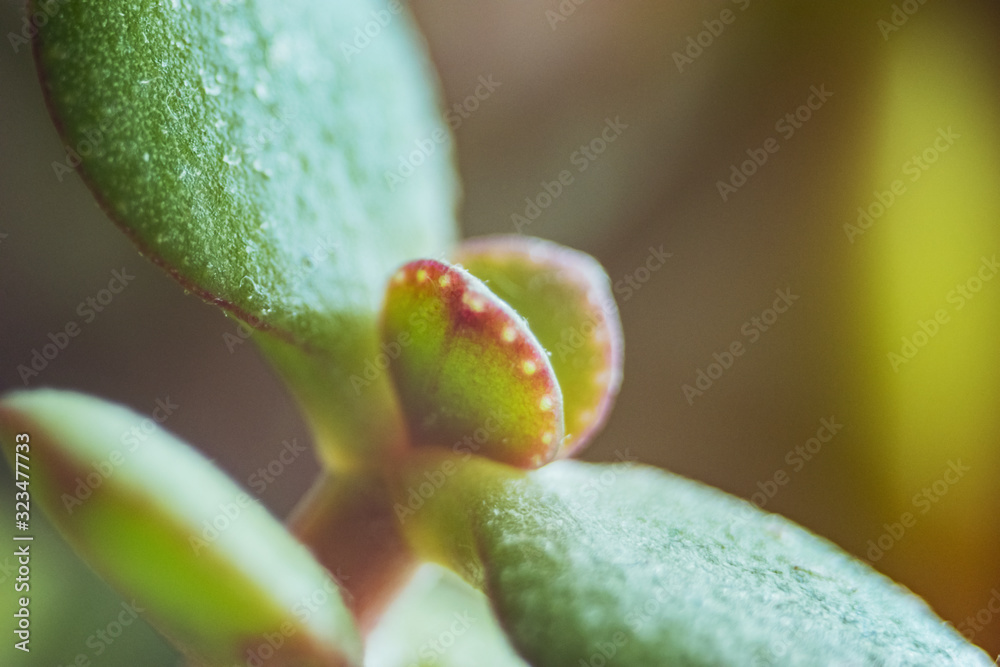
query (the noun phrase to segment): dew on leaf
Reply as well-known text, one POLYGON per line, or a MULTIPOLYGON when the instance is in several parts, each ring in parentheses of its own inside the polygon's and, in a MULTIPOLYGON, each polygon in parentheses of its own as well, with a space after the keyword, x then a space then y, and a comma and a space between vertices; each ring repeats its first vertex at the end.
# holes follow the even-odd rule
POLYGON ((273 175, 273 171, 265 167, 260 159, 255 159, 252 163, 252 168, 257 172, 268 178, 269 178, 273 175))

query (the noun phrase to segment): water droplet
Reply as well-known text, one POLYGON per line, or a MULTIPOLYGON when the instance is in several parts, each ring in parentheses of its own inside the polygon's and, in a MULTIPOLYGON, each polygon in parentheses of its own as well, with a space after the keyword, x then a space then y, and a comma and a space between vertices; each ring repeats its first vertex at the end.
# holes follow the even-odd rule
POLYGON ((212 96, 218 96, 222 91, 222 77, 217 74, 214 78, 210 78, 203 68, 199 72, 202 79, 203 89, 206 94, 212 96))
POLYGON ((149 162, 150 158, 150 156, 148 152, 147 152, 143 154, 143 159, 145 162, 149 162))
POLYGON ((239 153, 235 148, 231 148, 223 157, 223 161, 231 166, 236 166, 242 163, 242 158, 239 153))
POLYGON ((255 159, 251 165, 253 169, 257 172, 263 174, 266 178, 270 178, 273 174, 271 170, 265 167, 260 159, 255 159))

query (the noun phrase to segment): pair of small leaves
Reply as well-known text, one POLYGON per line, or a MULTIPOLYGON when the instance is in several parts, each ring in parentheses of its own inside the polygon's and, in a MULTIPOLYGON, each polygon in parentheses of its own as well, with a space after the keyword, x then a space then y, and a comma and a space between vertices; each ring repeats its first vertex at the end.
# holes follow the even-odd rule
POLYGON ((472 241, 459 248, 456 266, 427 259, 409 263, 397 272, 390 281, 382 316, 383 349, 397 357, 391 363, 391 370, 414 444, 450 446, 520 467, 533 468, 577 452, 603 424, 621 381, 622 335, 607 276, 592 257, 548 242, 522 237, 499 237, 472 241))

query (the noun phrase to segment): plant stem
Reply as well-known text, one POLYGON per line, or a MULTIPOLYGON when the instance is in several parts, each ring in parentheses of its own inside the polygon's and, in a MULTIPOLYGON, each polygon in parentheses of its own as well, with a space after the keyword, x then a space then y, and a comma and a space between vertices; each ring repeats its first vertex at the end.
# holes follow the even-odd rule
POLYGON ((411 575, 416 565, 416 560, 403 538, 384 482, 377 473, 369 472, 338 476, 325 472, 296 507, 288 521, 289 528, 313 553, 340 583, 346 603, 353 613, 362 632, 366 634, 374 627, 382 613, 411 575))

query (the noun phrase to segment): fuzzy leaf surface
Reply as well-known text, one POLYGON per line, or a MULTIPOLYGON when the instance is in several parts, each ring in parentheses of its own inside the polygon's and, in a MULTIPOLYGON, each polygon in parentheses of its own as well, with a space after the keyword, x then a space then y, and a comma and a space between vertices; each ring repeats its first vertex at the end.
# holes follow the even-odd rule
POLYGON ((989 658, 942 621, 919 598, 822 539, 781 517, 761 512, 748 503, 701 484, 648 467, 625 464, 614 466, 559 461, 529 473, 474 459, 461 463, 442 454, 421 459, 400 483, 401 494, 429 471, 442 470, 446 459, 459 468, 405 523, 415 548, 467 577, 487 593, 515 648, 535 667, 577 667, 602 661, 622 666, 780 664, 784 666, 836 665, 991 665, 989 658))

